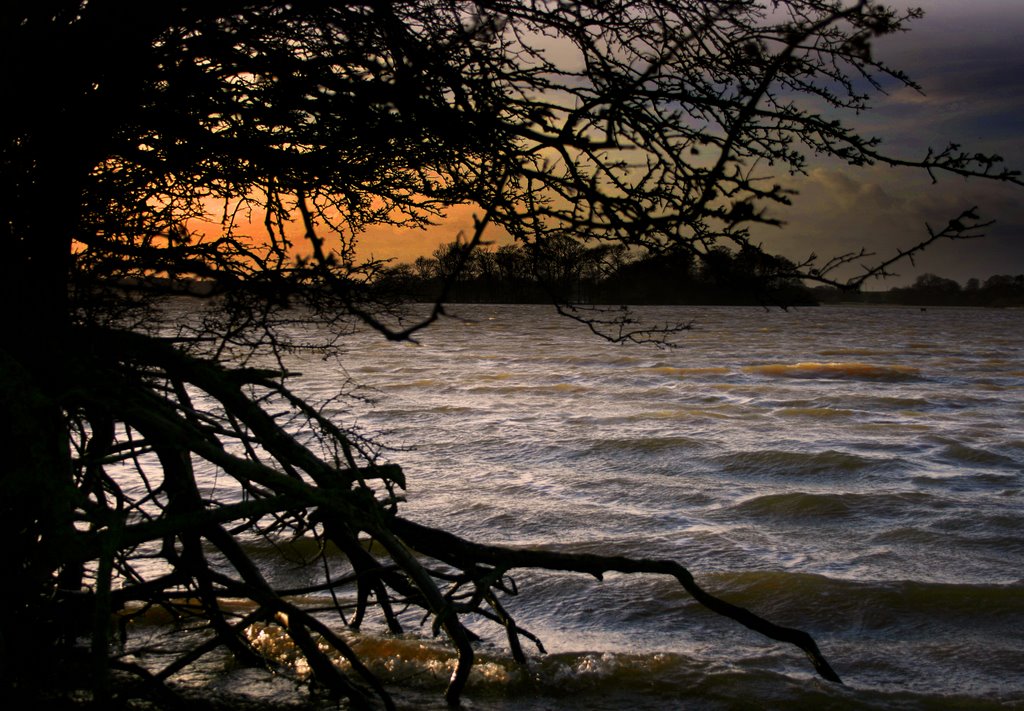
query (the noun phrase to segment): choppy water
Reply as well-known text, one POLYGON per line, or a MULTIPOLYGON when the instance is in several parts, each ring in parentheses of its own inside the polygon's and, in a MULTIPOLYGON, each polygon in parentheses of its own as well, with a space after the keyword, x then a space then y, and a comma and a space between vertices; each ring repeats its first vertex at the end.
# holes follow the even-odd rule
MULTIPOLYGON (((816 680, 803 656, 702 610, 668 580, 611 575, 603 584, 577 575, 520 575, 521 595, 507 604, 522 625, 541 636, 551 653, 521 671, 492 649, 467 692, 467 704, 479 709, 844 708, 1024 708, 1024 311, 829 307, 784 312, 747 308, 651 307, 642 313, 657 321, 695 320, 673 350, 608 344, 543 307, 467 306, 454 309, 470 321, 448 320, 423 334, 420 345, 391 344, 367 335, 351 339, 344 369, 311 358, 297 365, 305 395, 326 397, 347 377, 373 389, 374 406, 337 405, 337 416, 409 449, 391 456, 404 465, 410 483, 405 516, 477 539, 512 545, 558 546, 577 551, 675 559, 688 567, 708 590, 774 620, 810 631, 848 686, 841 688, 816 680)), ((441 703, 443 653, 416 640, 379 641, 375 661, 418 702, 441 703)))

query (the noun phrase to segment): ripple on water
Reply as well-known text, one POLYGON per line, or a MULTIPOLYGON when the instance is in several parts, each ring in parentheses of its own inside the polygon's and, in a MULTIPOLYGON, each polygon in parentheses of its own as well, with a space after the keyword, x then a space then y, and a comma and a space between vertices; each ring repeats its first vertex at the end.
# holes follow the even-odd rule
POLYGON ((827 450, 819 452, 807 452, 773 449, 740 451, 716 457, 713 461, 725 471, 758 475, 811 476, 826 474, 847 474, 859 472, 884 464, 886 461, 838 450, 827 450))
POLYGON ((901 518, 920 511, 925 506, 941 505, 940 500, 928 494, 915 492, 879 493, 836 493, 795 491, 754 496, 731 506, 728 511, 741 516, 776 520, 786 523, 795 523, 809 519, 825 522, 839 523, 854 516, 862 516, 880 524, 881 518, 890 517, 901 518))
POLYGON ((850 362, 803 362, 792 364, 770 364, 746 366, 742 368, 744 373, 774 377, 797 378, 864 379, 878 381, 899 381, 912 380, 919 377, 919 370, 915 367, 900 365, 882 365, 852 361, 850 362))
POLYGON ((801 492, 789 492, 756 496, 730 507, 731 512, 741 516, 760 518, 783 519, 788 523, 807 518, 821 518, 834 522, 855 514, 857 509, 847 494, 825 494, 801 492))
POLYGON ((820 419, 848 418, 857 414, 855 411, 847 409, 828 407, 784 407, 776 410, 775 413, 783 417, 792 417, 807 418, 812 420, 820 419))
POLYGON ((938 457, 955 463, 978 464, 994 466, 1011 467, 1020 466, 1015 458, 988 448, 967 445, 963 443, 956 442, 947 445, 939 452, 938 457))
MULTIPOLYGON (((779 571, 741 571, 707 576, 704 583, 727 599, 741 606, 754 606, 780 619, 812 625, 852 634, 862 634, 869 631, 891 637, 919 634, 932 625, 938 624, 945 628, 971 630, 970 634, 997 633, 1010 629, 1024 629, 1024 584, 958 584, 923 582, 906 580, 884 581, 852 581, 811 574, 779 571)), ((1009 641, 1024 653, 1024 637, 1009 641)))
POLYGON ((642 437, 636 437, 600 438, 593 442, 588 448, 591 453, 617 453, 628 452, 649 453, 676 450, 699 450, 705 448, 708 444, 706 440, 701 438, 685 436, 658 436, 642 437))

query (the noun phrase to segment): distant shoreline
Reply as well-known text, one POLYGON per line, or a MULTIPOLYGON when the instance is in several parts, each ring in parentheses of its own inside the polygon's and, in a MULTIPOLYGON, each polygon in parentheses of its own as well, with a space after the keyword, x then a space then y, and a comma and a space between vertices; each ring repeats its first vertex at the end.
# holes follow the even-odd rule
MULTIPOLYGON (((895 287, 887 291, 849 291, 829 286, 808 287, 789 280, 779 280, 769 285, 737 282, 730 285, 669 279, 625 281, 610 289, 604 284, 576 282, 570 287, 551 291, 544 289, 539 282, 523 279, 511 284, 480 279, 443 285, 438 279, 385 279, 369 289, 384 298, 415 303, 434 303, 437 296, 447 291, 445 304, 549 304, 553 301, 591 306, 761 306, 787 307, 829 305, 878 305, 930 307, 971 307, 1004 308, 1024 307, 1024 275, 994 275, 983 282, 973 279, 964 287, 952 280, 926 274, 909 287, 895 287)), ((235 283, 225 288, 212 281, 184 278, 151 277, 122 279, 115 284, 116 288, 204 298, 217 296, 229 289, 247 290, 246 283, 235 283)))

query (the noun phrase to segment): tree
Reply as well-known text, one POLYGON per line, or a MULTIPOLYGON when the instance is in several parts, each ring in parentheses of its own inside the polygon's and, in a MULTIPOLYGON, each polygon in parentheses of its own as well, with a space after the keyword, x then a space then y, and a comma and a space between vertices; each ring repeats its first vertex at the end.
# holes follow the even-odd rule
POLYGON ((947 305, 954 304, 961 300, 962 289, 958 282, 930 273, 925 273, 918 276, 913 284, 905 288, 892 290, 895 297, 904 303, 919 305, 947 305))
MULTIPOLYGON (((517 659, 524 631, 500 603, 516 567, 554 568, 599 576, 609 570, 670 575, 707 607, 806 651, 823 677, 838 679, 808 635, 779 627, 708 594, 679 563, 511 549, 468 541, 405 519, 398 513, 405 476, 366 440, 340 428, 288 389, 282 355, 305 344, 290 337, 298 320, 332 334, 314 347, 328 351, 356 320, 392 339, 409 339, 444 313, 443 298, 492 224, 535 250, 569 235, 594 242, 689 252, 699 260, 725 246, 763 252, 747 238, 750 225, 775 223, 767 208, 789 201, 787 189, 761 180, 764 165, 800 172, 812 152, 856 165, 878 163, 1018 182, 991 157, 947 147, 915 160, 891 155, 832 116, 866 109, 863 87, 910 80, 871 55, 871 39, 901 30, 918 12, 899 13, 873 1, 606 0, 556 3, 547 0, 305 2, 55 0, 6 3, 0 13, 4 94, 14 99, 2 118, 0 224, 4 327, 0 344, 4 571, 0 669, 10 694, 31 692, 40 659, 77 660, 75 639, 88 638, 95 692, 102 700, 112 666, 155 685, 218 644, 247 661, 257 659, 242 630, 254 621, 281 619, 320 683, 360 705, 389 696, 339 634, 270 585, 239 544, 240 536, 313 536, 340 549, 350 572, 325 583, 354 585, 358 603, 346 623, 357 628, 372 605, 395 631, 409 624, 405 608, 423 610, 451 641, 460 658, 446 695, 457 702, 475 653, 462 617, 477 614, 503 627, 517 659), (422 227, 467 203, 476 209, 475 227, 429 316, 410 323, 373 288, 383 265, 355 259, 355 241, 369 225, 422 227), (128 664, 107 644, 110 614, 153 604, 209 623, 211 637, 156 674, 128 664), (172 333, 159 325, 160 302, 168 293, 197 292, 199 282, 208 307, 199 327, 172 333), (196 467, 213 466, 233 485, 211 500, 197 482, 196 467), (252 601, 252 611, 234 618, 218 604, 225 595, 252 601), (352 676, 340 673, 321 644, 352 664, 352 676)), ((921 243, 869 268, 850 287, 938 239, 970 236, 981 224, 969 210, 921 243)), ((792 274, 835 284, 836 268, 866 256, 855 252, 792 265, 792 274)), ((627 320, 590 318, 610 338, 638 338, 627 320)))
POLYGON ((1024 303, 1024 275, 1020 274, 1016 275, 1001 274, 991 276, 984 281, 981 290, 987 303, 1000 306, 1009 306, 1024 303))
POLYGON ((579 241, 565 233, 553 233, 545 236, 544 240, 535 243, 532 252, 533 271, 541 283, 547 285, 558 301, 565 302, 582 300, 577 296, 580 290, 579 282, 588 260, 587 250, 579 241))

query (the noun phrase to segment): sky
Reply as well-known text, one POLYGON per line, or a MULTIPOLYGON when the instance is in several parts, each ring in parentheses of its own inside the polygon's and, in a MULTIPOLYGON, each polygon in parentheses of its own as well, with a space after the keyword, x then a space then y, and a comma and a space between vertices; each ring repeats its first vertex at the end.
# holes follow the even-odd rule
MULTIPOLYGON (((929 147, 941 148, 953 141, 972 151, 1001 154, 1008 167, 1024 170, 1024 0, 890 0, 890 6, 924 8, 926 17, 913 23, 911 32, 878 40, 874 46, 875 55, 905 72, 922 86, 923 94, 902 87, 874 100, 872 111, 846 119, 864 134, 879 136, 887 153, 910 159, 921 159, 929 147)), ((814 162, 807 174, 788 183, 798 191, 793 206, 776 213, 786 223, 782 228, 760 231, 755 236, 771 251, 799 260, 812 252, 825 256, 867 248, 883 259, 927 237, 927 225, 939 228, 968 208, 977 207, 982 218, 995 221, 981 239, 937 244, 911 263, 896 267, 897 276, 865 285, 868 290, 905 285, 927 271, 964 283, 972 276, 983 280, 993 274, 1024 274, 1024 187, 940 175, 937 185, 924 173, 884 167, 852 168, 837 162, 814 162)), ((444 229, 431 232, 374 230, 362 238, 363 251, 408 262, 420 254, 429 254, 439 243, 451 240, 460 230, 471 234, 473 210, 469 207, 453 210, 444 229)))
MULTIPOLYGON (((865 133, 879 136, 890 153, 920 159, 929 146, 940 148, 953 141, 972 151, 1000 154, 1009 168, 1024 169, 1024 0, 922 0, 890 4, 921 6, 926 14, 908 33, 881 40, 874 47, 877 56, 902 69, 923 87, 924 95, 905 88, 876 99, 873 110, 851 121, 865 133)), ((997 273, 1024 274, 1024 187, 941 175, 934 186, 927 175, 905 170, 881 167, 853 169, 836 164, 819 164, 794 185, 801 192, 782 216, 788 224, 765 241, 791 257, 810 247, 819 254, 833 254, 863 245, 886 258, 899 246, 913 245, 927 236, 926 223, 939 228, 966 208, 977 206, 983 219, 996 221, 979 240, 938 243, 911 264, 898 266, 899 276, 865 286, 882 290, 910 282, 926 271, 964 282, 973 276, 982 279, 997 273)))

